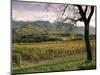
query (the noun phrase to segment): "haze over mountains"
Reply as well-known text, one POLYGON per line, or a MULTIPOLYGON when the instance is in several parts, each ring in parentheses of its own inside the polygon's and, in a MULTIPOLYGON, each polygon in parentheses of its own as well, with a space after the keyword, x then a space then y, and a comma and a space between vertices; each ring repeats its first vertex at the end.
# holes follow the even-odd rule
MULTIPOLYGON (((69 33, 74 32, 72 33, 79 34, 84 34, 84 27, 80 26, 81 27, 76 27, 73 25, 69 23, 59 23, 61 22, 55 23, 51 23, 47 21, 39 21, 31 22, 17 21, 12 21, 12 29, 15 35, 15 32, 17 34, 24 35, 39 34, 49 34, 47 33, 52 34, 60 34, 67 33, 65 34, 69 33)), ((95 34, 95 28, 94 27, 90 27, 90 34, 95 34)))

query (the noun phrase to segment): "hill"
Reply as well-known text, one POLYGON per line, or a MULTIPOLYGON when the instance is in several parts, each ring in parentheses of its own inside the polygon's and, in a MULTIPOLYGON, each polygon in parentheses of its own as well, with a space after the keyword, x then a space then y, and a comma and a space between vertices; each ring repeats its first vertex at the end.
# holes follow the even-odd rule
MULTIPOLYGON (((43 41, 50 40, 61 40, 58 35, 62 36, 63 34, 63 36, 66 35, 71 35, 72 33, 75 34, 82 34, 83 36, 84 32, 84 27, 76 27, 72 24, 68 23, 61 23, 59 22, 55 23, 51 23, 47 21, 39 21, 31 22, 17 21, 12 21, 12 36, 14 41, 18 40, 17 41, 17 42, 21 40, 21 41, 25 41, 28 40, 29 42, 32 41, 41 41, 45 40, 43 41)), ((90 28, 90 34, 93 34, 94 36, 95 32, 95 28, 91 27, 90 28)))

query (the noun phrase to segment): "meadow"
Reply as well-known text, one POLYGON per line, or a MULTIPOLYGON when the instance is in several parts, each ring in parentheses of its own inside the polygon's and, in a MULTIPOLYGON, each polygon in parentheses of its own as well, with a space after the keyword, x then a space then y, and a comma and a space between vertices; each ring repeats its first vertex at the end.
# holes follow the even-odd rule
POLYGON ((55 41, 38 42, 30 43, 13 43, 12 48, 12 53, 13 51, 12 57, 13 61, 12 59, 12 72, 13 74, 22 73, 29 73, 46 72, 63 71, 75 70, 90 69, 95 69, 96 67, 96 55, 94 54, 96 54, 95 50, 96 48, 95 41, 97 41, 93 38, 90 40, 91 46, 93 57, 93 61, 91 63, 87 63, 85 62, 86 60, 86 54, 84 40, 82 39, 76 40, 72 40, 71 38, 71 40, 55 41))

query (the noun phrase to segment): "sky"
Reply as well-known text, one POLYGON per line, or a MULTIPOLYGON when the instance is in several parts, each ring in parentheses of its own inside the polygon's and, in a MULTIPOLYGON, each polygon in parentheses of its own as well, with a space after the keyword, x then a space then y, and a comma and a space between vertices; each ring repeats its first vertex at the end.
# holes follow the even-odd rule
MULTIPOLYGON (((41 3, 29 2, 15 1, 13 0, 12 3, 12 19, 16 21, 35 21, 39 20, 48 21, 52 23, 58 18, 58 12, 56 12, 62 10, 62 8, 61 7, 65 4, 52 4, 50 5, 46 3, 41 3)), ((90 25, 94 27, 95 27, 95 11, 94 13, 91 20, 90 25)), ((77 22, 77 26, 84 26, 84 23, 82 22, 77 22)), ((66 12, 70 15, 71 12, 67 12, 69 11, 66 12)))

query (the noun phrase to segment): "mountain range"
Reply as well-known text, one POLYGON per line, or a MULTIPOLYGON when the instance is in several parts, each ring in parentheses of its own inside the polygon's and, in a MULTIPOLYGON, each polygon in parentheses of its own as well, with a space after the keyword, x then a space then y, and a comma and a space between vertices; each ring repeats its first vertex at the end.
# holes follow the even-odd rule
MULTIPOLYGON (((76 34, 84 34, 84 27, 80 26, 80 27, 72 25, 74 24, 66 23, 61 23, 59 22, 55 23, 51 23, 47 21, 39 21, 31 22, 17 21, 12 21, 12 29, 14 36, 16 34, 20 35, 24 35, 39 34, 60 34, 67 33, 65 34, 69 33, 73 33, 72 32, 76 34)), ((89 32, 90 30, 90 34, 95 34, 95 28, 94 27, 90 27, 89 32)))

